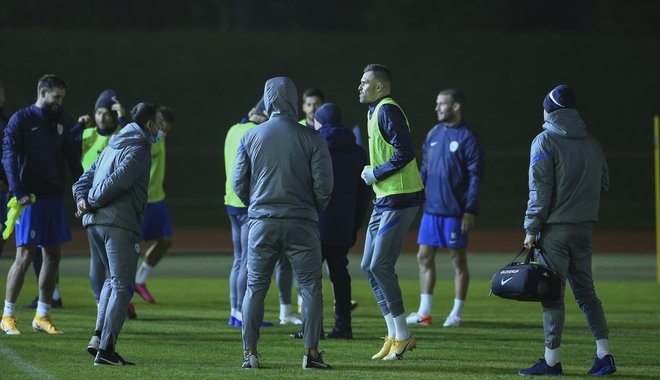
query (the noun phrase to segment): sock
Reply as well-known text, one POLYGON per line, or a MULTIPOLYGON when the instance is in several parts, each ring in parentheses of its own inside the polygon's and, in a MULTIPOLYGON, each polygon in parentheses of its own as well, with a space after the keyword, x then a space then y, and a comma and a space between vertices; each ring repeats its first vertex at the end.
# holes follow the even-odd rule
POLYGON ((433 295, 431 294, 420 294, 420 302, 418 312, 417 314, 420 316, 426 316, 430 314, 431 313, 432 303, 432 299, 433 295))
POLYGON ((56 284, 55 287, 53 294, 53 298, 52 296, 53 301, 58 300, 60 299, 60 295, 58 287, 58 284, 56 284))
POLYGON ((5 299, 4 306, 3 316, 9 317, 13 317, 15 314, 15 303, 12 303, 6 300, 5 299))
POLYGON ((243 321, 242 312, 238 311, 237 312, 235 318, 242 322, 243 321))
POLYGON ((544 357, 546 362, 548 366, 553 366, 560 362, 560 349, 558 348, 554 349, 550 349, 546 347, 544 357))
POLYGON ((236 315, 237 309, 235 308, 231 308, 230 315, 231 317, 235 317, 236 315))
POLYGON ((392 339, 397 337, 396 336, 396 326, 394 320, 391 313, 388 313, 388 314, 384 316, 385 321, 386 321, 388 332, 388 338, 392 339))
POLYGON ((400 340, 404 340, 409 338, 411 334, 407 325, 405 313, 403 313, 398 316, 393 318, 396 329, 396 339, 400 340))
POLYGON ((51 306, 50 304, 47 304, 41 301, 38 301, 36 313, 39 317, 46 317, 49 313, 51 306))
POLYGON ((289 304, 280 304, 280 319, 284 319, 287 316, 291 314, 292 314, 291 305, 289 304))
POLYGON ((137 277, 136 278, 136 284, 142 284, 146 283, 147 278, 153 268, 153 267, 149 265, 145 262, 146 263, 143 263, 141 267, 137 277))
POLYGON ((454 305, 450 315, 461 317, 465 301, 464 300, 454 299, 454 305))
POLYGON ((596 339, 597 351, 597 357, 600 359, 609 354, 610 354, 608 339, 598 339, 597 341, 596 339))

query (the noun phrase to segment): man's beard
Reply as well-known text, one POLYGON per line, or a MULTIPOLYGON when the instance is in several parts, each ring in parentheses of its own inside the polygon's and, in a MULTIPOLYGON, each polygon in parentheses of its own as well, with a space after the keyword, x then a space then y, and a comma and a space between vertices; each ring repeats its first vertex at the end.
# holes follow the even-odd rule
POLYGON ((55 103, 48 103, 44 104, 44 112, 47 118, 52 119, 54 119, 58 117, 61 113, 61 106, 55 103))

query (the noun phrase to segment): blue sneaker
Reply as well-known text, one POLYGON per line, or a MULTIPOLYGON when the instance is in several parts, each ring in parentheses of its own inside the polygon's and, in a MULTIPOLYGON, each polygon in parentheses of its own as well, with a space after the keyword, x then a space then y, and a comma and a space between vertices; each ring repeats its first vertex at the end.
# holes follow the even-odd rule
MULTIPOLYGON (((241 328, 242 326, 242 321, 235 318, 234 317, 234 324, 229 326, 234 327, 241 328)), ((272 327, 273 325, 273 323, 269 322, 261 322, 260 325, 260 327, 272 327)))
POLYGON ((616 368, 614 360, 611 354, 607 354, 600 360, 597 356, 591 369, 586 373, 589 375, 607 375, 616 372, 616 368))
POLYGON ((553 366, 548 366, 545 359, 540 359, 536 364, 529 368, 526 369, 522 369, 517 373, 522 376, 562 376, 562 369, 561 363, 558 363, 553 366))
POLYGON ((234 316, 230 316, 230 318, 228 320, 228 326, 231 327, 235 327, 236 322, 236 318, 234 316))

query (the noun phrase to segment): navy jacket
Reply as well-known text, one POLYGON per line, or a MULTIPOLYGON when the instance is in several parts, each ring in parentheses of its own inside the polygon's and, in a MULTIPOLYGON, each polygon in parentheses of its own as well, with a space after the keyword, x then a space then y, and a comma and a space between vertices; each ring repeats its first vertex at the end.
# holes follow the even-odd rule
POLYGON ((71 131, 73 124, 72 120, 65 114, 61 113, 51 118, 40 108, 33 104, 16 112, 10 119, 3 138, 3 151, 2 162, 7 176, 10 192, 18 198, 33 192, 38 198, 62 197, 64 193, 65 177, 65 166, 67 164, 74 179, 79 178, 82 173, 82 168, 78 144, 74 141, 71 131))
POLYGON ((438 124, 428 133, 423 146, 423 160, 420 174, 426 190, 426 202, 424 208, 424 213, 443 216, 462 217, 464 213, 478 214, 479 210, 478 198, 484 174, 484 153, 479 138, 466 124, 462 122, 454 126, 449 126, 443 123, 438 124))
POLYGON ((354 245, 357 233, 363 221, 371 196, 371 187, 366 185, 361 178, 361 172, 368 161, 367 155, 363 148, 356 144, 355 135, 345 127, 327 125, 318 130, 327 142, 331 157, 334 176, 334 184, 331 198, 327 208, 324 212, 319 213, 319 225, 322 245, 349 247, 354 245))
MULTIPOLYGON (((8 119, 1 109, 0 110, 0 158, 2 155, 2 143, 1 143, 4 138, 4 131, 7 125, 8 121, 8 119)), ((1 164, 0 167, 0 180, 6 183, 7 183, 7 180, 4 168, 1 164)))

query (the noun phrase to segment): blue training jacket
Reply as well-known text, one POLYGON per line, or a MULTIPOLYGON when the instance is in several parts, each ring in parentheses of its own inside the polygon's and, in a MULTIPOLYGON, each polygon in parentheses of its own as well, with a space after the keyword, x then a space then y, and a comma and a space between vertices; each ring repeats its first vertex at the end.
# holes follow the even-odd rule
POLYGON ((462 122, 454 126, 449 126, 443 123, 438 124, 428 133, 423 146, 423 160, 421 170, 421 176, 426 192, 425 213, 434 215, 458 217, 462 217, 464 213, 478 214, 479 210, 478 198, 484 174, 484 152, 478 135, 462 122))
POLYGON ((4 133, 2 162, 6 173, 10 192, 18 198, 33 192, 39 198, 62 197, 64 193, 65 179, 65 165, 67 165, 75 181, 82 173, 79 143, 75 142, 71 130, 73 126, 72 120, 63 112, 53 116, 47 115, 44 110, 33 104, 17 111, 10 119, 4 133))

